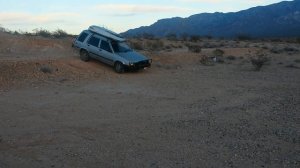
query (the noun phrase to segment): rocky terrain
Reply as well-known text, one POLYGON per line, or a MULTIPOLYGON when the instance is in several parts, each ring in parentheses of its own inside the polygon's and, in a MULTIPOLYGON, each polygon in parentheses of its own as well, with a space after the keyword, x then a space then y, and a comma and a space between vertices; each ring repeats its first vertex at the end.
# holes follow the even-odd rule
POLYGON ((300 161, 300 84, 300 44, 281 41, 242 41, 206 39, 196 42, 161 40, 131 39, 131 44, 153 59, 152 67, 143 71, 120 74, 115 73, 112 68, 97 61, 81 62, 78 55, 71 47, 72 38, 56 39, 37 37, 17 36, 0 33, 0 168, 23 167, 172 167, 299 167, 300 161), (262 66, 258 68, 259 58, 263 58, 262 66))

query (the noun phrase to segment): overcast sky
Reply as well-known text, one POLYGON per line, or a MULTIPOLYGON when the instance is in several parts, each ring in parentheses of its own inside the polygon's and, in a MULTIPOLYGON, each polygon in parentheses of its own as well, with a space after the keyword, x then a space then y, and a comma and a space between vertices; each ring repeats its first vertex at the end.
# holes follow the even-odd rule
POLYGON ((0 0, 0 26, 13 30, 31 31, 36 28, 42 28, 50 30, 62 29, 70 33, 77 34, 83 29, 85 29, 90 25, 96 25, 103 26, 118 32, 123 32, 129 29, 149 25, 162 18, 178 17, 187 17, 193 14, 208 12, 233 12, 257 6, 266 5, 279 2, 282 0, 143 0, 111 0, 109 1, 95 0, 25 0, 0 0))

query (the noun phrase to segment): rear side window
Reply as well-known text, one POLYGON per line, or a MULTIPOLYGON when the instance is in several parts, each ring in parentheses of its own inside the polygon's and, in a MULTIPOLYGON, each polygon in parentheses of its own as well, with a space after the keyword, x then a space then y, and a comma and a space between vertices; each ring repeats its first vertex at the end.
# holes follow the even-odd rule
POLYGON ((99 45, 100 39, 96 37, 93 36, 89 39, 88 44, 89 44, 93 46, 98 47, 99 45))
POLYGON ((112 54, 112 51, 108 42, 106 41, 102 41, 101 44, 100 48, 108 52, 111 52, 112 54))
POLYGON ((88 35, 89 34, 82 32, 84 33, 80 33, 82 34, 78 37, 78 41, 83 42, 84 42, 88 35))

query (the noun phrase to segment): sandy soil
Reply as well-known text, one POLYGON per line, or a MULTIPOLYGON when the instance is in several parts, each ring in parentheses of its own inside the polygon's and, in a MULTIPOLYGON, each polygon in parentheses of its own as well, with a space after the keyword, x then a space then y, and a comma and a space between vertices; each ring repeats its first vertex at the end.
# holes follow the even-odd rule
POLYGON ((154 60, 152 68, 142 71, 117 74, 108 66, 96 61, 84 62, 80 61, 77 54, 70 47, 71 39, 48 39, 33 37, 23 37, 1 34, 0 47, 0 168, 21 167, 140 167, 299 167, 300 161, 300 68, 300 53, 296 51, 285 51, 277 54, 269 51, 272 47, 282 48, 286 46, 300 49, 299 44, 293 44, 262 42, 257 43, 245 42, 238 43, 222 41, 225 54, 224 63, 216 63, 212 66, 202 65, 199 61, 203 55, 211 55, 213 48, 203 48, 201 54, 190 53, 184 48, 169 51, 143 52, 154 60), (262 49, 256 46, 262 46, 271 61, 259 71, 254 71, 249 58, 262 49), (225 59, 233 55, 236 59, 225 59), (7 39, 8 44, 1 39, 7 39))

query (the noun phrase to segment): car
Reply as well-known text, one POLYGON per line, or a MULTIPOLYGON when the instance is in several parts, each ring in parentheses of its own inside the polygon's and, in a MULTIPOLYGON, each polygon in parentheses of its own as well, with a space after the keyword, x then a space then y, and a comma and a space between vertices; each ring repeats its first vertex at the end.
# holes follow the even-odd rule
POLYGON ((112 66, 117 73, 122 73, 128 70, 139 70, 144 69, 151 66, 152 60, 141 54, 135 51, 129 47, 126 42, 126 39, 114 32, 109 30, 102 27, 94 26, 90 26, 87 30, 83 30, 77 38, 73 42, 72 46, 79 51, 81 61, 88 61, 91 59, 95 59, 112 66))

